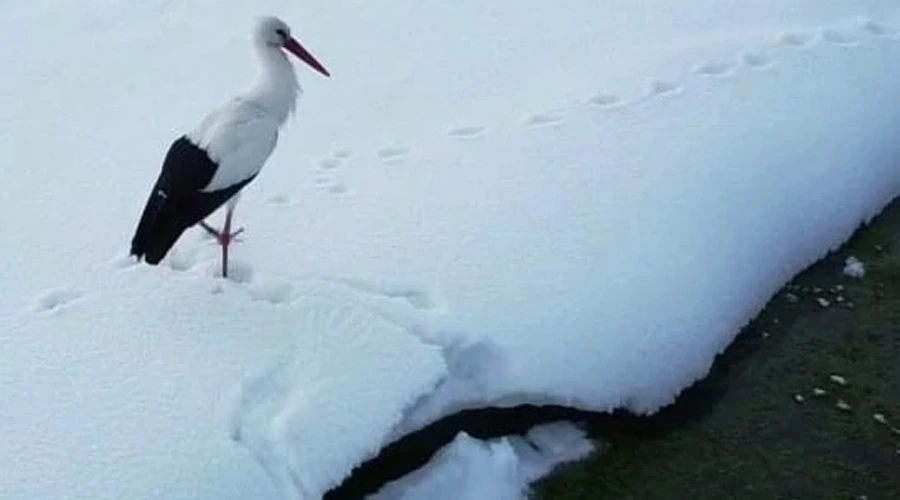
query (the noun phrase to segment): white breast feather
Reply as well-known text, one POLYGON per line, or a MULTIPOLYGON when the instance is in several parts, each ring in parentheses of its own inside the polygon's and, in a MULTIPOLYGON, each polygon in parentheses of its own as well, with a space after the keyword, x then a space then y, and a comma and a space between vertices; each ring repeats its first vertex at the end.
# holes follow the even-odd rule
POLYGON ((224 189, 241 182, 258 173, 274 149, 278 136, 279 122, 254 103, 238 98, 210 114, 193 130, 187 136, 191 142, 205 150, 218 167, 209 184, 203 188, 204 193, 224 189))

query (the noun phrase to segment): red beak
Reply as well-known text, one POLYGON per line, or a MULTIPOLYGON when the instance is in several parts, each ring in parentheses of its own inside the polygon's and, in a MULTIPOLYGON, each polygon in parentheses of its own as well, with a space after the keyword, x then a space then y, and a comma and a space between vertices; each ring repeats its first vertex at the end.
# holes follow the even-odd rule
POLYGON ((323 65, 316 60, 297 40, 292 37, 286 40, 284 44, 284 48, 292 53, 300 59, 326 77, 330 77, 330 73, 325 69, 323 65))

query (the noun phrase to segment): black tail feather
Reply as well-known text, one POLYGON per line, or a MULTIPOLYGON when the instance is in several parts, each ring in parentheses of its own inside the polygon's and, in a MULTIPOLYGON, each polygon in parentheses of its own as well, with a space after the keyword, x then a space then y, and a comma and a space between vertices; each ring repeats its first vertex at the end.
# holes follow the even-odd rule
POLYGON ((185 214, 175 201, 170 199, 166 192, 155 186, 148 200, 132 241, 131 254, 139 258, 143 257, 146 262, 153 265, 158 264, 165 256, 185 230, 196 222, 189 214, 185 214))
POLYGON ((156 226, 167 202, 167 198, 164 192, 155 185, 146 204, 131 243, 131 255, 139 258, 144 257, 148 250, 156 232, 156 226))
POLYGON ((159 221, 153 233, 153 237, 147 242, 144 253, 144 259, 148 264, 155 265, 159 263, 173 246, 181 235, 188 228, 181 221, 171 218, 167 218, 159 221))
POLYGON ((225 189, 211 192, 194 192, 186 195, 175 191, 170 194, 157 184, 150 196, 145 207, 131 243, 131 255, 142 258, 149 264, 157 265, 174 245, 183 232, 208 216, 254 179, 251 178, 225 189))

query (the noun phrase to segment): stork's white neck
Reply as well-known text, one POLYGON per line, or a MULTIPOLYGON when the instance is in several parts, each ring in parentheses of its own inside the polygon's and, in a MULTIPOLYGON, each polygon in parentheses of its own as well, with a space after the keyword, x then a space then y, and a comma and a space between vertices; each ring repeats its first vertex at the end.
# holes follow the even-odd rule
POLYGON ((288 60, 286 55, 280 48, 257 42, 254 46, 258 60, 258 72, 254 83, 245 95, 247 99, 256 103, 272 113, 272 116, 277 118, 282 124, 295 109, 297 97, 301 91, 293 66, 288 60))

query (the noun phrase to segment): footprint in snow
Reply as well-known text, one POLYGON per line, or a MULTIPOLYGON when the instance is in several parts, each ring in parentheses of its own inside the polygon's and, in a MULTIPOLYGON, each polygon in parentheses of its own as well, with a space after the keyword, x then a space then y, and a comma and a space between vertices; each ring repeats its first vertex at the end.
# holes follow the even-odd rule
POLYGON ((321 169, 326 170, 330 170, 335 169, 340 166, 341 162, 339 158, 335 157, 333 158, 325 158, 320 160, 316 165, 321 169))
POLYGON ((328 157, 321 159, 316 163, 320 173, 315 179, 315 183, 318 188, 330 194, 340 194, 346 192, 346 188, 343 182, 335 178, 336 172, 346 158, 352 154, 347 150, 339 150, 328 157))
POLYGON ((384 148, 378 151, 377 155, 380 160, 385 163, 392 164, 401 162, 408 152, 409 149, 397 147, 390 147, 388 148, 384 148))
POLYGON ((36 312, 49 313, 57 310, 75 301, 85 295, 81 291, 70 288, 57 288, 45 292, 36 299, 34 310, 36 312))
POLYGON ((826 42, 837 45, 848 46, 857 45, 859 44, 859 40, 851 35, 837 30, 829 29, 821 31, 821 38, 826 42))
POLYGON ((813 38, 811 35, 803 33, 786 33, 781 36, 779 40, 781 44, 792 47, 804 47, 808 46, 811 42, 813 38))
POLYGON ((563 119, 561 116, 551 113, 541 113, 537 114, 533 114, 526 117, 524 122, 526 126, 535 127, 539 127, 556 125, 562 123, 563 119))
POLYGON ((672 81, 658 80, 650 81, 649 89, 650 95, 653 96, 669 95, 674 93, 681 89, 680 85, 672 81))
POLYGON ((484 134, 486 128, 478 126, 464 126, 451 129, 447 132, 449 136, 458 139, 472 139, 480 137, 484 134))
POLYGON ((605 93, 601 93, 593 96, 588 100, 588 104, 593 106, 602 107, 613 107, 618 105, 622 103, 622 99, 617 96, 610 94, 605 93))
POLYGON ((341 194, 347 191, 346 185, 339 180, 332 177, 332 176, 323 175, 315 178, 314 182, 317 188, 330 194, 341 194))
POLYGON ((868 33, 874 36, 884 37, 895 36, 896 32, 887 26, 872 20, 867 20, 862 25, 862 29, 868 33))
POLYGON ((713 61, 704 64, 696 68, 695 72, 700 75, 713 77, 726 76, 731 73, 735 66, 733 63, 721 61, 713 61))
POLYGON ((291 198, 286 194, 282 193, 278 193, 269 197, 266 201, 269 205, 278 206, 286 206, 291 204, 291 198))
POLYGON ((771 58, 764 54, 759 52, 747 52, 742 57, 742 62, 747 66, 751 68, 758 69, 767 68, 773 64, 771 58))

